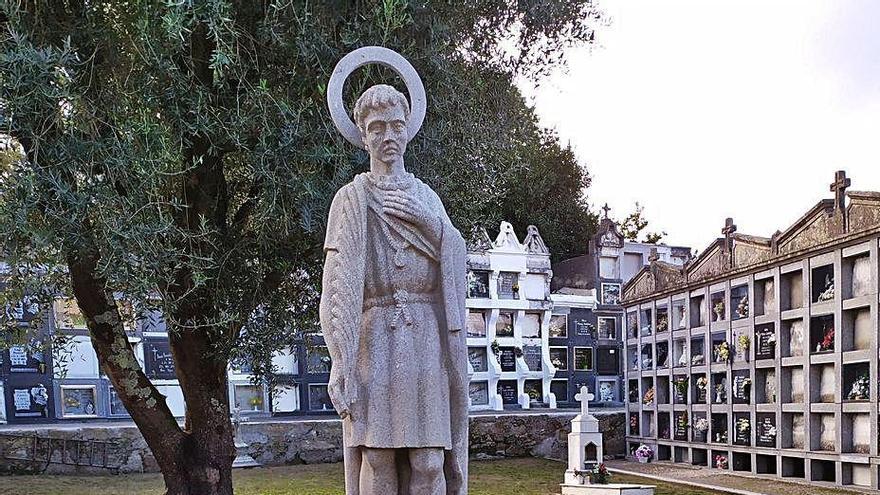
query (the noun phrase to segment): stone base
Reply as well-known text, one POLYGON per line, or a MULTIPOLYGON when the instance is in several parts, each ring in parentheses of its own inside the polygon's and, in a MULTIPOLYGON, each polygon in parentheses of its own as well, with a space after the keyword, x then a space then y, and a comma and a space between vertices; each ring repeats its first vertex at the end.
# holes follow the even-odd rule
POLYGON ((655 487, 650 485, 610 484, 600 485, 584 485, 564 483, 560 485, 562 489, 562 495, 654 495, 655 487))

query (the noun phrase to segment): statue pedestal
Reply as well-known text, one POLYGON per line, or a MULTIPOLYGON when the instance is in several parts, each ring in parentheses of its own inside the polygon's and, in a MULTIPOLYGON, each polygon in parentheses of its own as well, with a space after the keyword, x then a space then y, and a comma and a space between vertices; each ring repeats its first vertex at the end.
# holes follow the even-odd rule
POLYGON ((564 483, 560 485, 562 490, 562 495, 654 495, 654 487, 646 485, 618 484, 592 485, 584 485, 564 483))

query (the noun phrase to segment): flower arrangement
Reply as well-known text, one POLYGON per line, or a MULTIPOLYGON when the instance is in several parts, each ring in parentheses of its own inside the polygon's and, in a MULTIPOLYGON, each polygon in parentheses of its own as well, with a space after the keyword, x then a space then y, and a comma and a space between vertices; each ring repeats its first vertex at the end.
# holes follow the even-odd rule
POLYGON ((608 484, 610 475, 604 463, 601 463, 596 466, 593 469, 589 474, 590 482, 592 484, 608 484))
POLYGON ((705 376, 700 376, 696 381, 696 385, 699 390, 703 391, 708 387, 709 381, 707 377, 705 376))
POLYGON ((653 404, 655 396, 655 389, 652 385, 645 393, 643 399, 643 404, 645 405, 649 405, 653 404))
POLYGON ((727 399, 726 394, 726 384, 722 382, 715 385, 716 399, 716 403, 726 403, 727 399))
POLYGON ((727 456, 718 454, 714 458, 714 464, 716 468, 721 469, 728 469, 728 460, 727 456))
POLYGON ((736 311, 738 318, 745 318, 749 316, 749 301, 747 294, 740 299, 736 311))
POLYGON ((257 410, 263 405, 263 401, 262 397, 258 396, 254 396, 249 399, 248 402, 253 408, 255 410, 257 410))
POLYGON ((850 391, 847 397, 848 400, 869 400, 869 378, 868 374, 863 374, 856 379, 853 383, 850 391))
POLYGON ((498 355, 500 352, 500 345, 497 340, 493 340, 493 341, 490 346, 493 353, 493 354, 498 355))
POLYGON ((715 303, 714 308, 714 312, 716 316, 716 321, 720 321, 724 319, 725 306, 723 300, 720 300, 715 303))
POLYGON ((736 422, 736 428, 740 433, 744 433, 748 432, 751 428, 751 424, 749 418, 739 418, 736 422))
POLYGON ((658 316, 657 327, 657 332, 663 332, 667 330, 668 330, 669 325, 668 324, 668 317, 665 313, 662 315, 658 316))
POLYGON ((654 455, 654 451, 650 446, 642 444, 635 451, 633 455, 638 461, 643 463, 648 462, 652 459, 654 455))
POLYGON ((824 335, 822 340, 817 344, 815 353, 822 352, 833 351, 834 349, 835 331, 833 325, 831 326, 826 326, 824 335))
POLYGON ((714 346, 715 361, 718 363, 724 363, 729 362, 731 354, 731 350, 729 342, 724 341, 719 344, 714 346))
POLYGON ((771 426, 765 430, 765 434, 771 438, 775 438, 777 435, 777 430, 776 426, 771 426))
POLYGON ((630 428, 631 434, 636 435, 638 434, 638 427, 639 423, 637 415, 631 415, 630 418, 630 428))
POLYGON ((834 299, 835 292, 834 281, 832 275, 828 274, 825 280, 825 287, 823 291, 819 294, 817 299, 819 303, 820 302, 829 301, 834 299))
POLYGON ((737 345, 739 352, 745 355, 748 351, 750 347, 751 341, 747 334, 740 334, 737 338, 737 345))
POLYGON ((691 365, 696 366, 704 364, 704 356, 701 354, 697 354, 693 356, 691 360, 691 365))
POLYGON ((700 417, 694 422, 693 429, 698 432, 703 433, 709 430, 709 421, 704 417, 700 417))

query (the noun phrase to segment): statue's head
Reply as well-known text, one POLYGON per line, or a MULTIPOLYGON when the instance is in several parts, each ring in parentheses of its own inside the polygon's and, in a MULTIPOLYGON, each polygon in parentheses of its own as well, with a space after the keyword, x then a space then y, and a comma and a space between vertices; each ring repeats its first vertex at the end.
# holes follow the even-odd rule
POLYGON ((404 95, 391 86, 387 85, 375 85, 366 90, 357 101, 354 108, 354 120, 361 133, 362 138, 372 160, 378 161, 391 165, 403 156, 409 139, 407 124, 410 114, 409 104, 404 95))

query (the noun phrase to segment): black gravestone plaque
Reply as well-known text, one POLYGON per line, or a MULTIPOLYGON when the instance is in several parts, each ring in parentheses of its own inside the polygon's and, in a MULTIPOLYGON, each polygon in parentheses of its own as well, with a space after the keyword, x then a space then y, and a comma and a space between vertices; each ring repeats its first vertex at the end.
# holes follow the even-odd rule
POLYGON ((540 371, 543 369, 542 364, 542 350, 540 346, 523 346, 523 356, 529 370, 532 371, 540 371))
POLYGON ((760 413, 756 415, 756 446, 776 448, 776 433, 775 415, 773 414, 760 413))
POLYGON ((599 374, 608 375, 615 375, 619 373, 620 365, 619 358, 620 354, 616 347, 598 347, 596 359, 597 370, 599 374))
POLYGON ((550 386, 550 392, 554 394, 557 401, 560 402, 568 402, 567 380, 552 380, 550 386))
POLYGON ((516 381, 508 381, 499 381, 497 386, 498 390, 498 394, 501 395, 503 404, 517 404, 517 385, 516 381))
POLYGON ((164 340, 146 340, 144 349, 146 374, 149 378, 162 379, 175 379, 176 377, 173 358, 170 349, 170 344, 164 340))
POLYGON ((688 424, 687 413, 678 412, 680 413, 675 413, 675 422, 674 439, 678 441, 687 441, 688 437, 688 424))
POLYGON ((764 328, 756 332, 755 359, 775 359, 775 331, 771 328, 764 328))
POLYGON ((513 348, 501 348, 500 353, 500 358, 499 360, 501 367, 502 372, 509 372, 516 371, 516 357, 515 352, 513 348))
POLYGON ((734 426, 735 432, 734 439, 734 443, 738 445, 751 445, 751 424, 739 420, 743 419, 747 420, 747 418, 738 418, 735 422, 734 426))
POLYGON ((673 381, 673 398, 674 404, 687 404, 687 392, 689 383, 686 379, 682 378, 675 378, 673 381))
POLYGON ((117 392, 111 385, 109 388, 109 413, 114 416, 129 415, 122 401, 117 392))
POLYGON ((14 418, 49 418, 49 411, 50 391, 43 383, 35 383, 31 386, 13 387, 11 392, 12 400, 12 410, 14 418))
POLYGON ((471 400, 471 405, 488 405, 488 391, 486 382, 471 382, 469 385, 469 396, 471 400))
POLYGON ((574 322, 575 328, 575 334, 578 336, 593 336, 594 326, 587 320, 583 320, 579 319, 574 322))
POLYGON ((733 393, 734 403, 744 404, 748 404, 750 400, 750 396, 751 380, 745 375, 737 375, 733 377, 733 393))

